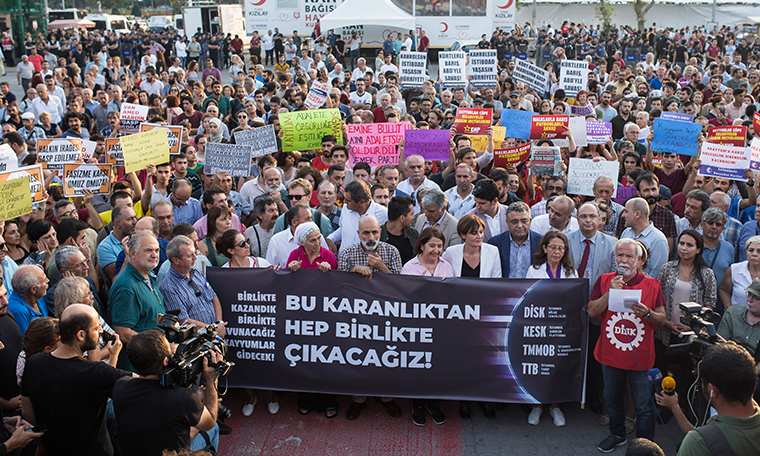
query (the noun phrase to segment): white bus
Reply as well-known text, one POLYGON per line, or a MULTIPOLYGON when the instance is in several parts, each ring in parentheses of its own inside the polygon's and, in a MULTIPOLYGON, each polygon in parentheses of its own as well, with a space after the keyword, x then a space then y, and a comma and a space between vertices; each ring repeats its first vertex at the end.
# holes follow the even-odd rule
POLYGON ((68 8, 70 9, 51 10, 49 9, 47 13, 48 19, 48 23, 56 20, 67 20, 84 19, 88 14, 86 10, 82 10, 74 8, 68 8))
POLYGON ((90 14, 84 18, 91 21, 96 24, 94 28, 95 30, 108 31, 114 31, 117 33, 129 33, 129 27, 127 18, 124 16, 104 14, 90 14))

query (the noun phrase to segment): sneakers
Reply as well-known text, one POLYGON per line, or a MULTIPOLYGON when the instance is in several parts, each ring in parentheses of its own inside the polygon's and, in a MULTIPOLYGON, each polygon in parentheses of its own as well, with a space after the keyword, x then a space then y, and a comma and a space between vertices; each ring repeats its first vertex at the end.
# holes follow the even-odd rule
POLYGON ((280 404, 276 398, 274 398, 272 402, 268 402, 267 404, 268 410, 270 414, 275 415, 279 412, 280 408, 280 404))
POLYGON ((251 404, 247 402, 243 405, 242 412, 243 416, 248 417, 252 415, 254 411, 254 408, 257 402, 257 398, 255 398, 253 404, 251 404))
POLYGON ((566 421, 564 413, 561 411, 559 407, 550 407, 550 414, 553 419, 554 425, 558 427, 562 427, 566 425, 566 421))
POLYGON ((616 447, 624 445, 628 442, 625 436, 618 437, 614 435, 610 435, 600 443, 598 447, 598 450, 604 453, 609 453, 613 451, 616 447))
POLYGON ((528 417, 528 423, 535 426, 539 424, 541 416, 543 412, 543 408, 544 407, 541 406, 537 407, 533 407, 528 417))
POLYGON ((428 402, 428 410, 431 414, 434 422, 439 425, 445 423, 445 416, 439 407, 437 401, 434 403, 428 402))
POLYGON ((423 404, 422 405, 414 406, 413 413, 413 423, 418 426, 425 426, 426 422, 425 412, 423 404))

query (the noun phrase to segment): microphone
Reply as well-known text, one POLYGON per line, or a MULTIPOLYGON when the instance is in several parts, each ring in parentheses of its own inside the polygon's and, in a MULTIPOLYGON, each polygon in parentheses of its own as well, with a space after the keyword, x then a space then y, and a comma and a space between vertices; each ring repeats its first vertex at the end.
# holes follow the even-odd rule
POLYGON ((624 276, 627 271, 627 268, 623 267, 624 266, 619 266, 617 269, 617 275, 624 276))
POLYGON ((675 393, 676 382, 674 378, 670 375, 670 371, 667 376, 663 378, 661 384, 663 393, 671 396, 675 393))

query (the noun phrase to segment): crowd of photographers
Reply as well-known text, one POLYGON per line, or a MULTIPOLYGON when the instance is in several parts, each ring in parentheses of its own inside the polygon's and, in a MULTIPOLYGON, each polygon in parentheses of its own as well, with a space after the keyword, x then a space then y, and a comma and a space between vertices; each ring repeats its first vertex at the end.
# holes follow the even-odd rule
MULTIPOLYGON (((760 104, 760 39, 737 38, 735 29, 608 29, 565 23, 558 30, 546 25, 484 35, 477 48, 497 50, 500 63, 494 89, 448 89, 431 78, 422 89, 405 89, 398 77, 398 52, 429 48, 425 33, 389 36, 374 60, 361 57, 361 36, 285 37, 277 29, 254 35, 246 54, 241 37, 135 32, 125 34, 67 31, 25 40, 26 54, 17 62, 5 52, 6 66, 15 64, 20 88, 0 83, 0 116, 3 142, 15 152, 18 166, 37 164, 36 140, 47 138, 85 138, 98 144, 90 161, 106 163, 104 139, 123 136, 119 110, 124 102, 149 106, 148 122, 185 126, 180 153, 138 172, 117 171, 110 194, 65 198, 56 172, 44 171, 45 198, 32 213, 0 224, 0 395, 4 426, 0 454, 23 450, 51 454, 161 454, 162 450, 218 449, 219 435, 233 431, 220 421, 230 412, 218 403, 216 384, 224 360, 218 344, 210 343, 194 374, 179 381, 164 374, 173 367, 174 332, 181 323, 225 337, 223 306, 204 276, 208 267, 341 270, 370 277, 380 273, 447 277, 589 279, 589 328, 588 406, 611 433, 598 446, 605 453, 626 443, 629 432, 653 441, 657 418, 670 409, 686 435, 679 455, 726 454, 760 454, 760 411, 753 399, 757 377, 755 358, 760 344, 760 213, 755 173, 748 169, 745 182, 699 176, 700 158, 651 151, 653 121, 666 111, 690 115, 702 126, 701 147, 711 126, 746 126, 746 147, 755 136, 752 119, 760 104), (310 86, 317 80, 333 86, 324 107, 340 109, 344 124, 408 121, 414 129, 451 129, 450 159, 439 163, 401 152, 398 165, 348 167, 351 150, 331 135, 323 136, 321 149, 274 153, 256 159, 247 178, 203 173, 206 143, 235 143, 234 133, 271 124, 282 137, 278 114, 302 109, 310 86), (529 143, 515 138, 496 139, 491 127, 482 143, 454 131, 457 107, 491 108, 496 127, 502 109, 569 115, 572 106, 590 107, 587 119, 611 122, 614 131, 607 145, 577 146, 570 130, 561 151, 563 173, 547 176, 532 175, 530 161, 503 168, 493 165, 494 152, 529 143), (594 181, 593 197, 567 193, 566 171, 570 156, 618 162, 619 181, 603 175, 594 181), (536 38, 536 63, 551 72, 547 90, 535 92, 513 78, 514 58, 526 51, 527 37, 536 38), (557 80, 561 60, 589 60, 589 90, 567 99, 557 80), (718 335, 702 334, 699 369, 695 377, 693 351, 683 351, 684 333, 713 323, 718 335), (656 394, 645 373, 654 366, 676 379, 675 394, 656 394), (611 296, 621 289, 638 291, 641 297, 624 312, 610 311, 611 296), (696 417, 688 388, 696 382, 706 399, 696 417), (691 428, 711 406, 718 412, 702 432, 691 428), (175 320, 159 326, 159 315, 174 310, 175 320), (696 309, 678 305, 694 301, 696 309)), ((298 393, 298 412, 338 416, 339 404, 335 396, 298 393)), ((415 425, 446 422, 437 401, 414 401, 411 416, 415 425)), ((354 396, 345 417, 358 420, 368 398, 354 396)), ((260 398, 255 390, 246 390, 242 414, 250 417, 260 398)), ((566 417, 558 404, 547 404, 554 425, 566 426, 566 417)), ((383 398, 381 404, 395 419, 405 414, 393 398, 383 398)), ((545 408, 538 404, 526 410, 529 425, 538 425, 545 408)), ((280 412, 277 394, 263 392, 268 414, 280 412)), ((493 420, 504 404, 480 403, 484 416, 493 420)), ((637 439, 635 447, 656 455, 656 445, 637 439)), ((471 419, 470 403, 460 403, 459 416, 471 419)))

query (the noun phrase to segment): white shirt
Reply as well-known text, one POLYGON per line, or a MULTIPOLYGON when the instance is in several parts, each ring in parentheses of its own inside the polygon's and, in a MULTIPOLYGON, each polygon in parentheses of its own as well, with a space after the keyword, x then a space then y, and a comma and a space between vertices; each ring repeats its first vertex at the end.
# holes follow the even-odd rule
MULTIPOLYGON (((550 278, 546 271, 546 264, 541 264, 538 269, 534 268, 532 265, 528 267, 526 278, 529 279, 533 278, 540 279, 548 279, 550 278)), ((577 274, 574 270, 570 275, 566 275, 564 268, 560 268, 560 278, 577 278, 577 274)), ((557 271, 552 271, 553 273, 557 271)))
POLYGON ((264 44, 264 49, 267 50, 271 50, 274 48, 273 35, 271 35, 267 34, 262 37, 262 40, 264 44))
POLYGON ((175 44, 176 56, 181 58, 183 57, 187 57, 187 44, 181 41, 177 41, 175 44))
MULTIPOLYGON (((532 219, 530 229, 535 232, 542 235, 554 228, 550 225, 548 214, 542 214, 532 219)), ((579 230, 579 226, 577 221, 575 217, 571 217, 569 222, 563 231, 563 233, 568 234, 571 232, 579 230)))
POLYGON ((361 104, 372 104, 372 97, 370 93, 364 92, 361 96, 356 92, 351 92, 349 96, 349 100, 354 103, 361 104))
POLYGON ((154 79, 153 84, 152 84, 145 80, 141 83, 140 88, 141 90, 145 90, 149 94, 160 94, 163 88, 164 84, 158 79, 154 79))
MULTIPOLYGON (((275 266, 287 267, 287 260, 291 252, 299 247, 290 228, 288 228, 276 234, 270 239, 266 257, 266 261, 275 266)), ((322 247, 328 248, 328 246, 322 237, 322 247)))
POLYGON ((353 70, 351 80, 355 82, 356 80, 364 78, 365 74, 369 69, 366 65, 364 70, 362 70, 358 67, 353 70))
POLYGON ((457 186, 455 186, 445 192, 448 200, 448 211, 457 219, 459 219, 472 209, 475 207, 474 197, 471 191, 464 199, 460 196, 457 190, 457 186))
POLYGON ((499 218, 499 212, 497 212, 495 218, 487 214, 482 214, 483 218, 484 218, 490 233, 491 237, 498 236, 501 232, 501 224, 499 218))
POLYGON ((380 73, 384 74, 388 71, 393 71, 394 73, 398 73, 398 68, 396 65, 392 64, 386 64, 381 67, 380 72, 380 73))
MULTIPOLYGON (((398 184, 396 190, 396 194, 401 194, 412 197, 414 201, 414 213, 417 214, 421 211, 416 196, 416 191, 410 183, 408 178, 398 184)), ((417 189, 424 187, 425 188, 434 188, 439 189, 439 187, 436 183, 425 177, 422 183, 417 189)))
MULTIPOLYGON (((335 243, 341 242, 339 254, 347 247, 360 241, 358 233, 358 226, 359 220, 362 216, 357 212, 347 209, 345 206, 341 212, 338 230, 334 231, 328 238, 335 243)), ((373 215, 378 219, 380 226, 388 221, 387 213, 387 208, 371 201, 365 215, 373 215)), ((272 247, 270 241, 270 252, 272 247)))
POLYGON ((32 103, 32 110, 38 120, 40 113, 47 112, 51 115, 51 124, 59 124, 62 120, 64 112, 63 107, 59 98, 53 95, 49 95, 48 103, 44 103, 38 95, 32 103))

